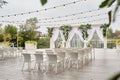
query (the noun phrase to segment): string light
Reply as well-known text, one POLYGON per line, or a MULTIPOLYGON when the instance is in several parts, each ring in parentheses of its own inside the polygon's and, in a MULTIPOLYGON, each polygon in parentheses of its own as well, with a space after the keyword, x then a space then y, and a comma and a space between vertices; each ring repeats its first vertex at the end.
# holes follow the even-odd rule
POLYGON ((60 5, 56 6, 43 9, 34 11, 27 12, 15 14, 8 15, 0 16, 0 17, 4 18, 2 17, 10 17, 14 16, 25 15, 33 13, 34 13, 38 12, 36 13, 43 11, 47 11, 48 10, 57 8, 67 6, 74 4, 75 4, 82 1, 87 1, 85 0, 79 0, 72 2, 60 5))
MULTIPOLYGON (((44 23, 50 22, 48 23, 55 22, 59 22, 64 21, 75 20, 82 19, 95 17, 96 15, 96 17, 99 16, 107 14, 108 13, 99 13, 99 14, 87 16, 85 17, 80 17, 73 19, 74 18, 70 19, 66 19, 62 20, 51 21, 47 18, 45 18, 46 22, 44 20, 43 24, 44 23), (49 21, 48 22, 48 20, 49 20, 49 21)), ((26 22, 24 21, 13 21, 16 22, 26 22)), ((7 21, 0 21, 3 22, 9 22, 7 21)), ((54 19, 53 16, 52 19, 54 19)), ((38 21, 41 22, 41 20, 38 21)), ((73 14, 72 16, 74 16, 73 14)), ((60 17, 59 15, 58 17, 60 17)), ((12 20, 11 22, 13 22, 12 20)), ((65 16, 66 16, 66 15, 65 14, 65 16)))

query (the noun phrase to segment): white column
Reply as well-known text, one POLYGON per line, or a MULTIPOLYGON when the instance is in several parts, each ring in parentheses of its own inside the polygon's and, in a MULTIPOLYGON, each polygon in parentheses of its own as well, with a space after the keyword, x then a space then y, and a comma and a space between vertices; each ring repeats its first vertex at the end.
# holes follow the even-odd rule
POLYGON ((88 41, 84 40, 84 48, 88 47, 87 46, 87 42, 88 41))
POLYGON ((104 49, 107 49, 107 37, 104 37, 104 49))

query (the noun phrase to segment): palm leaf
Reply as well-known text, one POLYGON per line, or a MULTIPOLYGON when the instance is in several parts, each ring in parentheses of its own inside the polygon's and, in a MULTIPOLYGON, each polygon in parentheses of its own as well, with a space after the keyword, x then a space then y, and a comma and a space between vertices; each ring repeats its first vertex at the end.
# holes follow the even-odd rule
POLYGON ((111 23, 112 11, 110 11, 108 12, 109 22, 109 26, 111 23))
POLYGON ((113 23, 115 20, 117 11, 119 7, 119 6, 118 4, 115 8, 115 10, 113 16, 113 23))
POLYGON ((106 0, 102 2, 99 7, 102 8, 108 5, 109 0, 106 0))
POLYGON ((42 5, 45 5, 47 2, 47 0, 40 0, 42 5))
POLYGON ((107 7, 108 6, 109 7, 117 0, 109 0, 107 7))

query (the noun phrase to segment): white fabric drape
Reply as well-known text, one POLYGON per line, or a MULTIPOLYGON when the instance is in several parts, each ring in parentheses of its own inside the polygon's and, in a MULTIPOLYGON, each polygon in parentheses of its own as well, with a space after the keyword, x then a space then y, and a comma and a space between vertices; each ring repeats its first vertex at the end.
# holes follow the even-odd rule
POLYGON ((91 40, 93 37, 95 33, 96 32, 98 36, 101 41, 104 41, 104 36, 103 38, 102 29, 101 31, 100 27, 93 27, 92 29, 88 30, 88 36, 89 34, 88 39, 87 41, 89 41, 87 42, 91 41, 91 40))
MULTIPOLYGON (((61 31, 57 28, 56 27, 53 31, 53 34, 50 40, 50 48, 55 48, 55 42, 57 39, 59 35, 60 34, 63 41, 62 43, 66 42, 65 41, 64 37, 61 31)), ((63 43, 62 46, 63 47, 64 47, 63 43)))
MULTIPOLYGON (((60 34, 63 41, 62 42, 62 47, 64 47, 65 39, 63 34, 62 31, 57 28, 56 27, 53 31, 53 35, 51 39, 50 40, 50 48, 55 48, 55 42, 57 39, 59 35, 60 34)), ((101 41, 104 41, 104 36, 103 38, 102 29, 101 31, 100 27, 92 27, 92 29, 88 30, 88 38, 86 42, 86 43, 90 41, 92 40, 90 39, 92 39, 95 32, 96 32, 101 41)), ((79 37, 81 41, 85 43, 85 41, 82 36, 82 34, 80 30, 77 30, 79 29, 75 27, 74 29, 73 27, 68 36, 68 40, 66 42, 66 48, 69 48, 70 46, 70 42, 75 34, 77 34, 79 37)))
POLYGON ((95 32, 95 28, 91 28, 93 29, 88 30, 88 37, 87 42, 88 42, 92 39, 95 32))
POLYGON ((79 28, 73 28, 70 32, 68 36, 68 39, 66 43, 66 48, 69 48, 70 46, 70 42, 74 35, 77 34, 80 38, 82 42, 84 41, 82 37, 82 35, 78 29, 79 28))
POLYGON ((101 27, 96 27, 96 31, 98 36, 101 40, 102 41, 104 41, 104 38, 102 33, 103 33, 101 29, 99 28, 101 27))

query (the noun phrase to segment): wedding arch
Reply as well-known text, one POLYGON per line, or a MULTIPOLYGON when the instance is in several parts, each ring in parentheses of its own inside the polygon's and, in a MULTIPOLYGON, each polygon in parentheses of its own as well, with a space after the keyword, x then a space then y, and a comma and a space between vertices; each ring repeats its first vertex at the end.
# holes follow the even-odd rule
MULTIPOLYGON (((102 33, 103 33, 101 28, 100 27, 101 24, 93 24, 92 26, 91 24, 91 29, 87 31, 88 33, 88 37, 85 41, 82 36, 82 32, 77 28, 80 26, 72 26, 72 29, 69 33, 67 41, 66 40, 66 48, 75 47, 83 48, 83 47, 89 43, 92 39, 95 33, 97 35, 102 43, 104 43, 104 38, 102 33)), ((59 28, 60 27, 54 27, 53 35, 52 36, 50 42, 50 46, 51 44, 50 48, 58 48, 58 47, 60 48, 63 47, 61 48, 65 47, 64 44, 65 44, 65 40, 64 36, 62 32, 59 28)))

